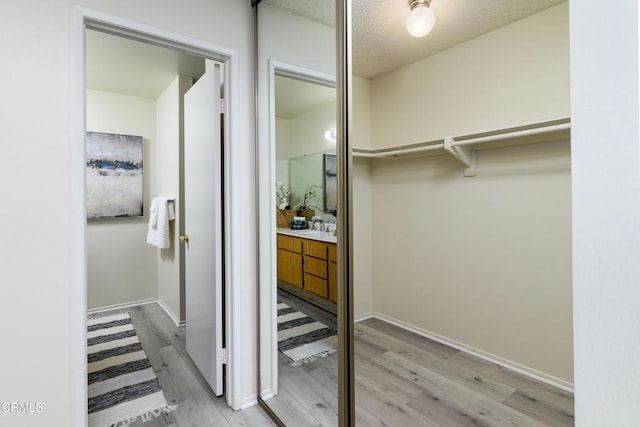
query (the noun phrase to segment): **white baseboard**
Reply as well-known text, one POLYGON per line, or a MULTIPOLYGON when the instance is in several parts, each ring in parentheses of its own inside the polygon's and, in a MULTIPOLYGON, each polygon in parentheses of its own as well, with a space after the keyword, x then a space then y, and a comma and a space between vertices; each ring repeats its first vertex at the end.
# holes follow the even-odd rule
POLYGON ((241 400, 238 410, 242 410, 256 405, 258 404, 257 396, 256 395, 252 395, 245 398, 241 400))
POLYGON ((268 389, 262 391, 261 396, 262 400, 265 401, 266 401, 274 397, 275 395, 272 388, 268 388, 268 389))
POLYGON ((571 383, 509 360, 467 345, 437 334, 430 331, 419 328, 407 323, 375 311, 371 317, 377 318, 409 331, 449 346, 473 355, 487 361, 501 366, 541 382, 554 386, 570 393, 574 393, 574 385, 571 383))
POLYGON ((357 323, 374 317, 374 313, 372 312, 366 312, 368 313, 364 313, 357 315, 354 316, 354 323, 357 323))
POLYGON ((180 321, 178 316, 175 315, 175 314, 162 299, 158 298, 157 297, 157 302, 158 304, 166 313, 171 319, 177 327, 181 327, 185 325, 187 323, 184 321, 180 321))
POLYGON ((91 315, 113 310, 127 308, 140 305, 149 304, 157 302, 157 298, 152 298, 136 301, 130 302, 95 308, 87 310, 87 314, 91 315))

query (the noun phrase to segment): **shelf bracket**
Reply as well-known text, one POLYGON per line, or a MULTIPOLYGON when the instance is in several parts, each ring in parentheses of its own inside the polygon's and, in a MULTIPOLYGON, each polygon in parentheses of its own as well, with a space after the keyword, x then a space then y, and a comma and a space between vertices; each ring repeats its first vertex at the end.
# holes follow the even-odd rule
POLYGON ((458 160, 465 166, 464 173, 464 177, 471 177, 476 176, 476 151, 467 145, 457 146, 453 144, 456 141, 451 137, 444 137, 444 149, 458 160))

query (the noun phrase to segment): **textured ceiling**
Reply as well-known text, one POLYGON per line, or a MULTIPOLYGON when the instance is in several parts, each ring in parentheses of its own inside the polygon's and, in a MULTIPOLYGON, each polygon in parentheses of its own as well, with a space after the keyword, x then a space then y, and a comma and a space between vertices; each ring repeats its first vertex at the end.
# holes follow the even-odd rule
MULTIPOLYGON (((405 26, 406 17, 409 12, 408 0, 352 0, 353 50, 353 70, 356 75, 368 78, 374 77, 433 54, 563 2, 566 0, 432 0, 431 6, 436 16, 435 27, 430 34, 422 38, 413 38, 407 32, 405 26)), ((268 3, 332 27, 335 20, 334 0, 262 0, 268 3)))

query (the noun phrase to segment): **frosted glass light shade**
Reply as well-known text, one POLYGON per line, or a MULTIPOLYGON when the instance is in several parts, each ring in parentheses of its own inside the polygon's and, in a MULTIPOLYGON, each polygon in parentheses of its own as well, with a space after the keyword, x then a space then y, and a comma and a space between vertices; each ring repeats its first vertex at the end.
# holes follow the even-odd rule
POLYGON ((434 26, 435 22, 435 16, 429 7, 423 6, 418 6, 413 9, 407 17, 406 26, 407 30, 412 37, 423 37, 430 33, 434 26))

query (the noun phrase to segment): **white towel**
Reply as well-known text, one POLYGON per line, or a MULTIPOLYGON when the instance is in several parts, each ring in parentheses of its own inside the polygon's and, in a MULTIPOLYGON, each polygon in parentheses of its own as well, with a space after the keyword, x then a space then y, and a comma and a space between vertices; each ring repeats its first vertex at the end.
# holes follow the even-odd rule
POLYGON ((167 249, 170 247, 169 232, 169 221, 175 219, 175 215, 173 203, 169 203, 167 197, 157 197, 152 200, 150 210, 150 214, 147 238, 146 242, 151 245, 156 246, 162 249, 167 249))

